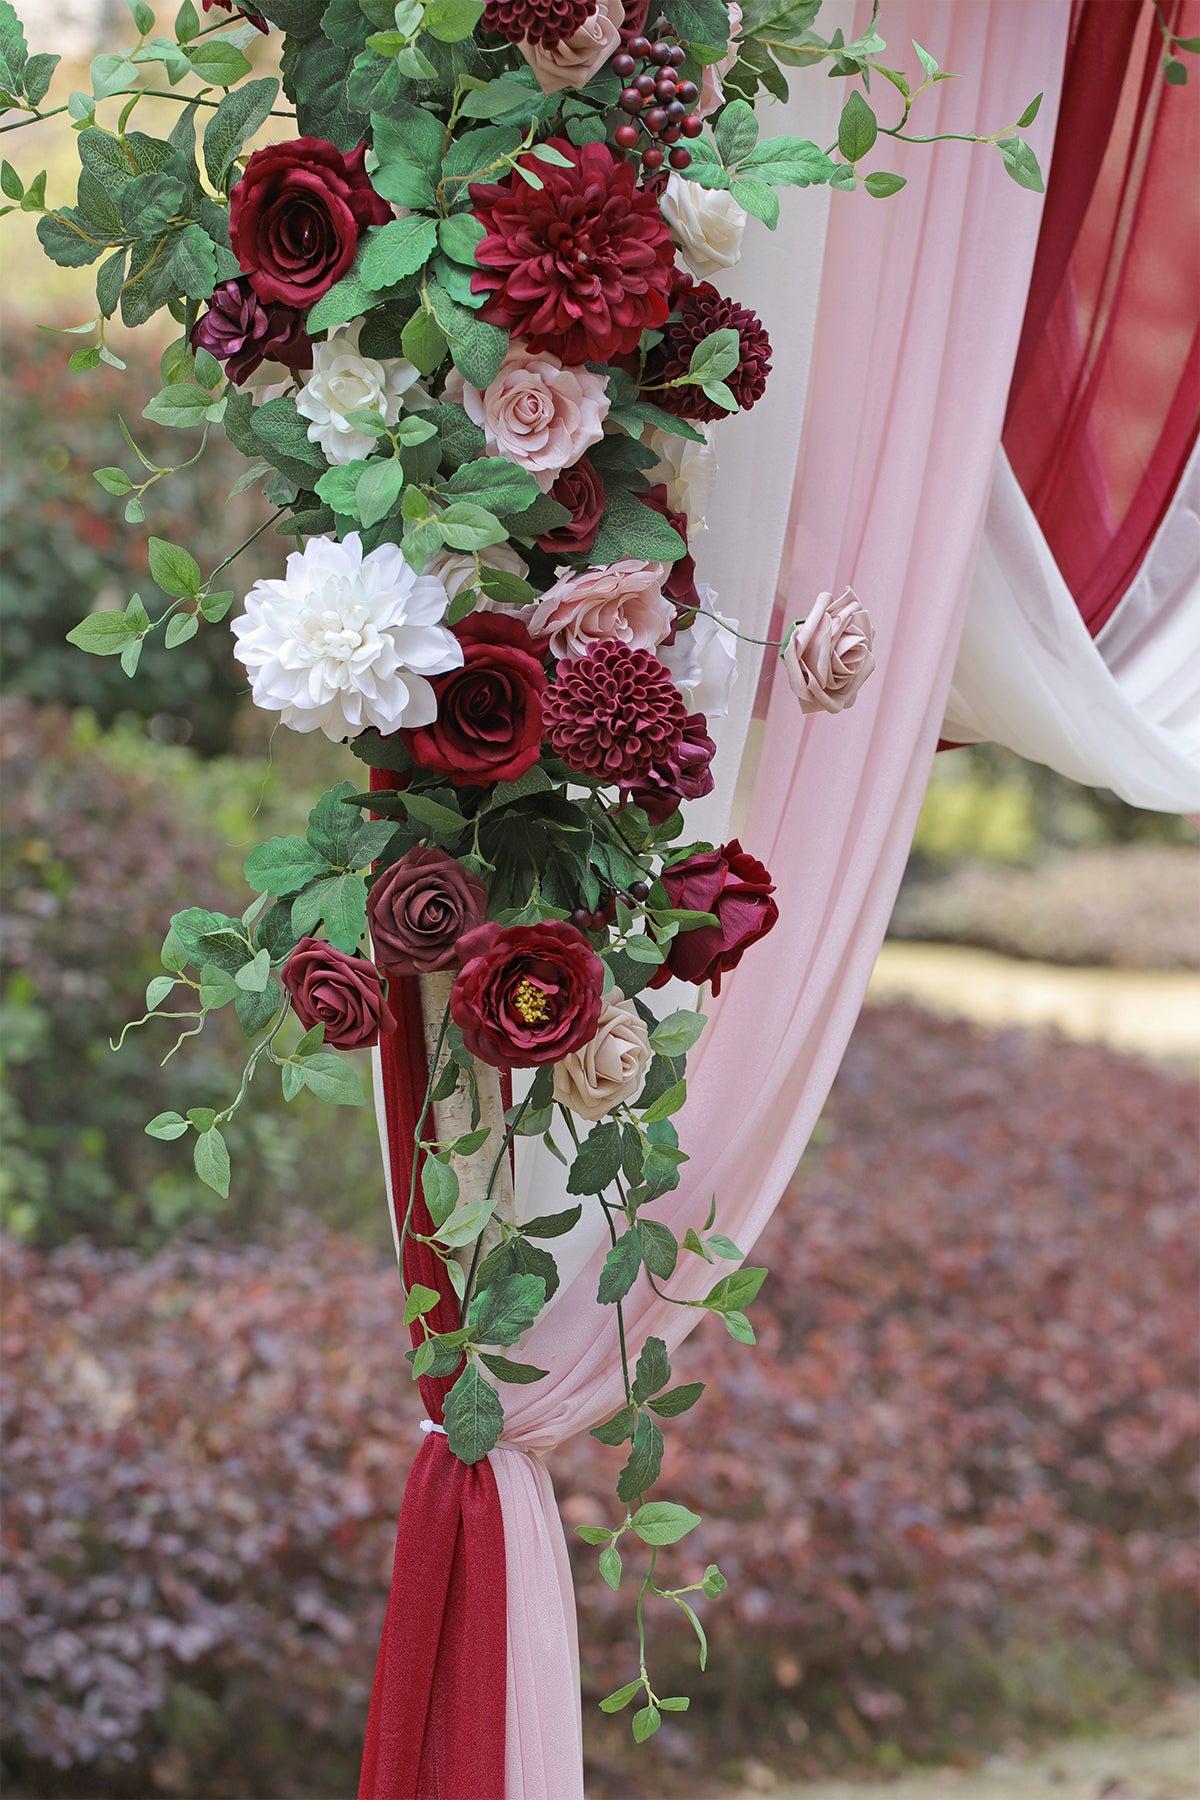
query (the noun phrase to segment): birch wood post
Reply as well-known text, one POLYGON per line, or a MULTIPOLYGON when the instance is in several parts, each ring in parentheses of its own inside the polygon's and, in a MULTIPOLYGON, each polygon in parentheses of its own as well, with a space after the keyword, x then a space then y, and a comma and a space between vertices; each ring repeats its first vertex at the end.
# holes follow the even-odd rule
MULTIPOLYGON (((474 1062, 480 1111, 478 1127, 488 1127, 489 1140, 470 1157, 451 1156, 451 1165, 460 1182, 460 1204, 484 1198, 494 1162, 502 1147, 506 1129, 499 1071, 476 1058, 474 1062)), ((454 971, 442 971, 420 975, 423 1030, 427 1058, 432 1065, 454 978, 454 971)), ((435 1104, 435 1126, 437 1139, 443 1143, 465 1135, 473 1129, 471 1096, 466 1083, 461 1080, 449 1099, 435 1104)), ((512 1223, 515 1215, 511 1160, 507 1154, 502 1157, 492 1189, 493 1215, 482 1235, 482 1254, 486 1255, 500 1239, 499 1219, 512 1223)), ((469 1245, 453 1253, 464 1267, 469 1266, 475 1246, 469 1245)))

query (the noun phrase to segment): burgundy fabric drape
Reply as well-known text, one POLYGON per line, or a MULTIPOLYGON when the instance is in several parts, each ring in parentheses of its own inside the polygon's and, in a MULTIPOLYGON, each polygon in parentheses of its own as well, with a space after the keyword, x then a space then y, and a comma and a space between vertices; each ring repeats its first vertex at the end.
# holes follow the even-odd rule
MULTIPOLYGON (((1192 87, 1167 85, 1161 72, 1163 46, 1152 0, 1076 0, 1047 199, 1004 431, 1004 449, 1089 630, 1095 637, 1133 581, 1187 464, 1200 425, 1200 347, 1196 303, 1200 274, 1200 114, 1192 87)), ((1162 15, 1172 32, 1200 36, 1200 0, 1163 0, 1162 15)))
MULTIPOLYGON (((494 1475, 486 1460, 469 1467, 452 1455, 441 1432, 427 1434, 410 1470, 398 1523, 392 1578, 372 1690, 359 1788, 359 1800, 504 1800, 506 1699, 506 1571, 503 1523, 494 1475)), ((390 987, 398 1027, 379 1041, 391 1190, 399 1226, 407 1208, 416 1127, 428 1077, 417 980, 406 977, 390 987)), ((459 1324, 458 1303, 438 1257, 413 1234, 433 1230, 418 1182, 411 1229, 403 1247, 406 1286, 419 1282, 443 1296, 428 1318, 436 1330, 454 1330, 459 1324)), ((419 1385, 428 1418, 439 1424, 452 1378, 422 1378, 419 1385)), ((371 770, 372 791, 393 786, 385 772, 371 770)), ((398 1352, 397 1381, 410 1378, 398 1352)), ((417 1324, 412 1333, 414 1346, 424 1335, 417 1324)))

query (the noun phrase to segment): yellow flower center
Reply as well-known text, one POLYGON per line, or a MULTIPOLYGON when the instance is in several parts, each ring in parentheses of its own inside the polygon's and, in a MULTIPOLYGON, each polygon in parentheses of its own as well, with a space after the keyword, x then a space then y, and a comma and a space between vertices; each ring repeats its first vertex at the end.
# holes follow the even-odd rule
POLYGON ((513 1005, 523 1020, 528 1024, 544 1021, 551 1017, 546 994, 538 985, 526 978, 520 982, 513 997, 513 1005))

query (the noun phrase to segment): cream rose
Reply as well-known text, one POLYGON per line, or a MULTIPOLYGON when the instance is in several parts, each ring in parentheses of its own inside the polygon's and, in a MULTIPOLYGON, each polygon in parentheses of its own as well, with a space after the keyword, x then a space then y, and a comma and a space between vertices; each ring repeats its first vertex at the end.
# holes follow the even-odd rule
POLYGON ((583 367, 566 368, 551 352, 534 354, 514 340, 491 386, 482 392, 465 381, 456 369, 445 380, 445 397, 461 402, 471 419, 484 430, 488 455, 504 457, 531 473, 543 491, 550 489, 558 473, 600 440, 610 403, 604 379, 583 367))
MULTIPOLYGON (((427 563, 424 573, 438 578, 452 601, 475 577, 475 560, 472 554, 443 548, 427 563)), ((516 575, 522 578, 528 575, 528 566, 510 543, 502 543, 489 546, 479 552, 479 560, 487 567, 516 575)))
POLYGON ((835 600, 830 592, 820 593, 804 621, 796 626, 785 648, 783 659, 788 684, 805 713, 837 713, 849 707, 876 664, 873 655, 874 630, 869 615, 852 589, 847 589, 835 600))
POLYGON ((620 28, 624 20, 625 10, 621 0, 600 0, 594 11, 573 34, 551 49, 526 39, 517 44, 544 93, 584 87, 608 60, 620 44, 620 28))
POLYGON ((696 183, 672 172, 660 200, 661 211, 686 262, 698 279, 707 280, 740 261, 742 239, 748 215, 728 191, 703 188, 696 183))
POLYGON ((649 484, 665 483, 671 509, 686 514, 691 540, 706 528, 705 514, 712 497, 717 469, 717 461, 712 442, 712 424, 701 424, 695 427, 704 434, 704 443, 698 443, 674 433, 653 429, 647 434, 646 442, 659 458, 658 464, 648 474, 649 484))
POLYGON ((684 695, 689 711, 702 712, 709 721, 728 716, 731 690, 737 676, 737 638, 730 626, 736 626, 737 620, 726 621, 722 615, 715 616, 717 595, 710 587, 700 584, 697 589, 705 611, 697 614, 692 626, 677 631, 672 644, 662 646, 657 653, 684 695))
POLYGON ((675 614, 673 606, 661 590, 667 569, 662 564, 626 559, 609 565, 567 573, 548 589, 527 620, 533 638, 546 641, 557 658, 582 658, 596 641, 615 640, 635 649, 654 650, 668 634, 675 614))
POLYGON ((642 1090, 652 1056, 647 1029, 631 1001, 626 1001, 617 990, 612 990, 603 1006, 595 1035, 583 1049, 573 1052, 553 1066, 553 1096, 556 1102, 589 1121, 601 1120, 623 1102, 634 1100, 642 1090))
POLYGON ((733 0, 728 7, 730 44, 725 56, 716 63, 706 66, 703 72, 698 110, 702 116, 706 116, 724 102, 723 76, 730 71, 737 59, 738 50, 733 41, 741 27, 743 14, 741 5, 733 0))

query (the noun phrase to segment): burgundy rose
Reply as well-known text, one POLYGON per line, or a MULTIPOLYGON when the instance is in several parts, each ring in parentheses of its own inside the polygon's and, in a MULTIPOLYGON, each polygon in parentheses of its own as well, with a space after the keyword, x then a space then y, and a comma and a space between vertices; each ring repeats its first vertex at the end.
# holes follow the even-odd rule
MULTIPOLYGON (((667 567, 667 577, 662 584, 662 591, 681 611, 701 605, 701 600, 696 587, 696 567, 690 551, 667 567)), ((683 539, 688 543, 688 518, 686 514, 672 509, 669 505, 666 485, 660 483, 638 496, 644 503, 663 516, 683 539)))
POLYGON ((486 1063, 504 1069, 552 1064, 590 1042, 598 1025, 602 1004, 603 966, 582 933, 569 923, 549 921, 529 926, 482 925, 462 939, 458 948, 463 966, 451 992, 451 1012, 469 1050, 486 1063))
POLYGON ((405 973, 430 972, 452 966, 457 960, 457 941, 484 921, 488 893, 482 880, 445 852, 434 847, 417 847, 408 851, 372 886, 367 904, 374 955, 383 966, 405 973))
POLYGON ((365 144, 346 155, 326 140, 308 137, 266 147, 253 153, 230 197, 230 243, 259 297, 308 310, 351 268, 362 232, 369 226, 391 220, 391 208, 373 191, 365 171, 365 144))
POLYGON ((471 203, 485 234, 475 249, 474 292, 487 295, 479 316, 523 339, 529 352, 551 351, 569 366, 591 361, 605 363, 636 350, 642 333, 663 325, 669 313, 668 295, 674 275, 674 249, 655 195, 638 186, 636 165, 599 142, 578 146, 557 137, 550 144, 567 161, 564 167, 550 165, 530 154, 519 163, 537 174, 538 188, 531 187, 515 171, 500 183, 471 185, 471 203))
POLYGON ((203 0, 203 9, 206 13, 211 11, 214 6, 221 10, 244 18, 264 34, 269 31, 268 21, 260 14, 235 5, 232 0, 203 0))
POLYGON ((703 712, 688 715, 681 737, 667 755, 654 763, 646 776, 632 791, 633 802, 647 812, 652 823, 661 824, 684 802, 702 798, 713 790, 714 782, 710 766, 716 751, 716 744, 707 731, 707 721, 703 712))
POLYGON ((744 851, 736 839, 715 850, 698 853, 664 871, 661 878, 673 908, 712 913, 719 924, 681 932, 672 940, 667 962, 653 985, 672 975, 699 985, 711 980, 714 995, 719 992, 722 975, 737 965, 746 949, 772 929, 778 918, 773 882, 764 865, 744 851))
POLYGON ((464 652, 464 666, 432 680, 438 707, 437 719, 428 726, 401 731, 401 737, 419 766, 444 774, 454 786, 488 786, 517 779, 538 760, 543 730, 542 697, 548 683, 538 651, 522 619, 495 612, 476 612, 454 628, 464 652))
POLYGON ((364 957, 347 954, 324 941, 308 937, 301 939, 282 968, 281 979, 292 998, 292 1009, 306 1029, 320 1023, 325 1026, 324 1042, 333 1048, 352 1049, 376 1045, 380 1032, 391 1032, 395 1027, 378 967, 364 957))
POLYGON ((208 302, 208 309, 197 321, 192 333, 192 346, 205 349, 225 365, 227 375, 239 386, 267 359, 272 359, 295 369, 312 367, 312 343, 305 330, 302 314, 278 301, 264 302, 255 292, 247 276, 219 284, 208 302))
POLYGON ((549 491, 549 497, 571 512, 571 519, 562 525, 541 535, 536 541, 540 549, 553 556, 580 556, 591 550, 597 538, 606 500, 603 484, 589 458, 585 454, 574 464, 560 473, 549 491))

